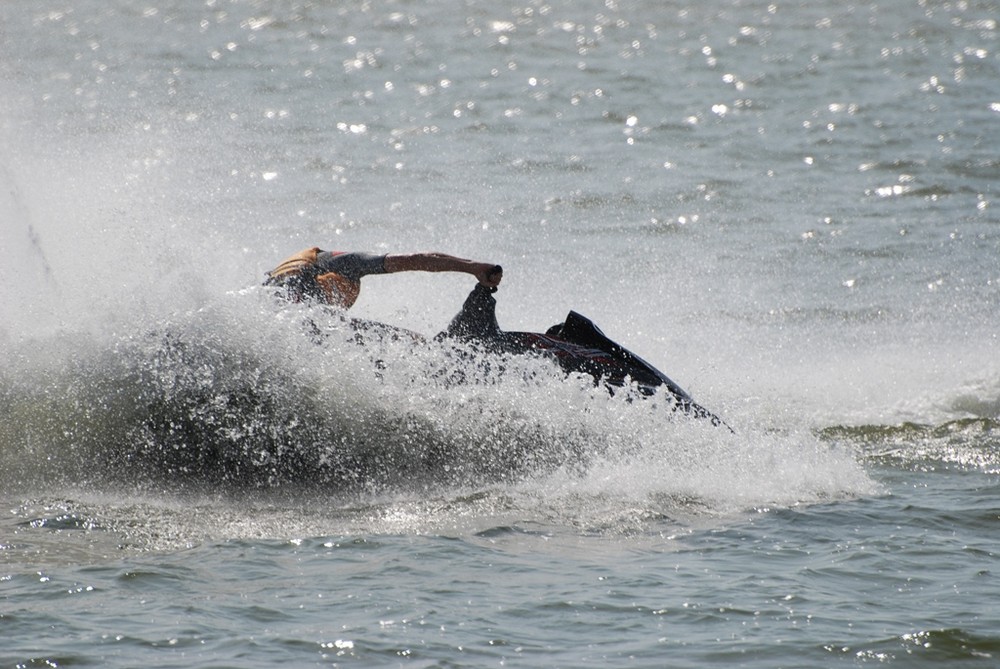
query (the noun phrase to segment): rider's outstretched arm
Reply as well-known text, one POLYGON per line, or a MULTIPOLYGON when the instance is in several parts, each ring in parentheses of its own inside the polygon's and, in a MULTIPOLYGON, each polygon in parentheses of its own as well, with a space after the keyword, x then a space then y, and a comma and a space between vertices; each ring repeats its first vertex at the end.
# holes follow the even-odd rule
POLYGON ((386 256, 384 262, 384 268, 387 273, 407 271, 419 271, 438 272, 451 271, 468 273, 474 276, 483 284, 494 289, 500 282, 502 278, 502 270, 498 265, 473 261, 445 254, 433 253, 391 254, 386 256))

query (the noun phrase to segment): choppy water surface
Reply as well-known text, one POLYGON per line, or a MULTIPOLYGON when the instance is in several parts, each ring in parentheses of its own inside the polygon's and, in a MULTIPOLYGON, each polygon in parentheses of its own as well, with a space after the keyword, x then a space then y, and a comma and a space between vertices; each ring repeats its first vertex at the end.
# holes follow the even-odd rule
MULTIPOLYGON (((994 666, 1000 653, 996 537, 1000 517, 1000 290, 997 138, 1000 134, 1000 7, 996 2, 760 3, 319 3, 287 2, 59 3, 0 3, 0 309, 0 662, 12 666, 749 666, 994 666), (439 344, 358 343, 329 315, 279 307, 257 286, 265 270, 300 247, 391 251, 439 250, 504 265, 497 315, 504 328, 543 331, 574 308, 665 372, 734 427, 734 434, 673 414, 664 402, 602 393, 535 360, 505 360, 499 377, 439 344)), ((370 276, 354 314, 431 334, 443 329, 470 288, 467 276, 370 276)))

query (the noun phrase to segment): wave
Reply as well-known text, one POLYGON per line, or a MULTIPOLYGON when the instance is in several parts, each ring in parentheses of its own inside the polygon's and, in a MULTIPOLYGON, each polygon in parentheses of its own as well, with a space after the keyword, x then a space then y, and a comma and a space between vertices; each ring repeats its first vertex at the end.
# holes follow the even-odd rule
POLYGON ((944 662, 981 663, 990 663, 1000 650, 1000 638, 996 635, 981 635, 959 627, 922 630, 872 642, 864 647, 836 646, 826 646, 827 651, 852 655, 857 661, 890 662, 906 657, 909 663, 939 663, 944 662))
POLYGON ((950 467, 994 473, 1000 472, 1000 420, 986 417, 967 417, 934 424, 907 422, 891 425, 832 426, 819 431, 820 438, 827 442, 854 445, 866 461, 919 470, 950 467))
POLYGON ((589 378, 568 377, 541 359, 482 358, 463 348, 389 337, 359 340, 336 316, 303 308, 280 308, 252 289, 186 312, 154 315, 113 333, 69 334, 10 344, 9 366, 0 373, 0 461, 4 488, 32 499, 99 499, 95 506, 75 503, 53 515, 105 519, 97 524, 141 526, 131 519, 136 503, 163 507, 161 498, 202 500, 212 509, 219 494, 227 499, 212 514, 233 514, 243 520, 214 520, 234 532, 286 536, 289 509, 317 535, 352 526, 371 532, 432 529, 472 523, 475 530, 504 525, 569 525, 597 532, 640 532, 668 517, 679 522, 763 508, 871 494, 877 488, 851 452, 807 434, 764 434, 750 426, 731 434, 673 411, 673 402, 597 390, 589 378))

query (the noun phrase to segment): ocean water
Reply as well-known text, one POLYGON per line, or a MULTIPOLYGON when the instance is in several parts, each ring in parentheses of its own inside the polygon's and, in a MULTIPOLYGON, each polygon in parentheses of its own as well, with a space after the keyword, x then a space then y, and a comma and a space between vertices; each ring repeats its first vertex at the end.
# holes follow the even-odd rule
MULTIPOLYGON (((1000 5, 994 0, 865 2, 398 2, 6 0, 0 7, 0 666, 110 667, 400 666, 405 667, 655 667, 1000 666, 1000 202, 1000 5), (266 270, 301 247, 383 252, 440 251, 504 265, 497 316, 504 329, 543 331, 573 308, 665 372, 734 428, 732 433, 672 414, 661 401, 607 395, 534 359, 506 360, 506 373, 494 377, 434 346, 390 341, 357 346, 329 314, 278 305, 258 286, 266 270), (444 383, 445 361, 476 382, 444 383), (317 345, 306 322, 332 333, 317 345)), ((429 334, 443 329, 472 286, 465 274, 369 276, 353 314, 429 334)))

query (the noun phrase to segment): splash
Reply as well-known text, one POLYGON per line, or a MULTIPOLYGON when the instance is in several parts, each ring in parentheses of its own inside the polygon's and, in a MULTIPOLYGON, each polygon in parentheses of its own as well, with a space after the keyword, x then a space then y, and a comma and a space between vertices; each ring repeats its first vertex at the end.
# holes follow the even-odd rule
MULTIPOLYGON (((609 494, 631 492, 709 498, 735 488, 744 496, 723 495, 731 503, 789 499, 804 494, 838 494, 851 486, 816 481, 811 475, 790 484, 790 494, 764 484, 767 477, 803 455, 753 438, 720 435, 722 431, 675 413, 666 398, 642 401, 626 392, 608 395, 584 378, 568 377, 542 359, 524 358, 487 361, 449 345, 377 337, 363 341, 334 314, 276 305, 264 291, 246 290, 195 310, 170 314, 154 327, 124 330, 109 337, 60 337, 20 349, 2 382, 7 412, 2 434, 8 481, 33 486, 48 481, 89 482, 99 487, 126 481, 155 489, 164 487, 252 489, 307 486, 334 492, 419 491, 520 484, 527 480, 609 494), (842 490, 806 490, 814 485, 842 490)), ((808 467, 795 464, 779 478, 788 479, 817 469, 815 461, 808 467)))

